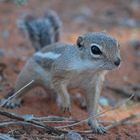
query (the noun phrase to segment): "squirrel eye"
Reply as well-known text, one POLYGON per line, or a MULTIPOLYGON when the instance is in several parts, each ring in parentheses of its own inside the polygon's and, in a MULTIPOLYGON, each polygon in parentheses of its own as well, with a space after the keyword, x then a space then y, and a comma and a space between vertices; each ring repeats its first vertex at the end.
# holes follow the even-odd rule
POLYGON ((91 52, 95 55, 101 55, 102 53, 100 49, 97 47, 99 46, 93 45, 91 47, 91 52))

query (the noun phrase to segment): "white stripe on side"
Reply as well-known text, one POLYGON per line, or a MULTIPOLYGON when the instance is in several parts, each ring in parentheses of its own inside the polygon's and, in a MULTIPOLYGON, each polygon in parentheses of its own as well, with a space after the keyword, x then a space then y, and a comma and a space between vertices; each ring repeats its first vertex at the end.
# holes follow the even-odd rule
POLYGON ((53 52, 41 53, 43 52, 38 52, 34 54, 36 55, 34 56, 38 56, 42 58, 53 59, 54 60, 61 56, 61 54, 58 54, 53 52))

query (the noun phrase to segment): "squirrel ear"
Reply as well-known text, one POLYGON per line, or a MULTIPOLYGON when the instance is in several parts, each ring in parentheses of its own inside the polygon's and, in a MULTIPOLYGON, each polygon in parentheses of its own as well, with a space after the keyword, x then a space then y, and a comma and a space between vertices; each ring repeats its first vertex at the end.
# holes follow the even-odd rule
POLYGON ((79 36, 77 40, 77 46, 80 48, 82 48, 84 44, 84 40, 82 36, 79 36))

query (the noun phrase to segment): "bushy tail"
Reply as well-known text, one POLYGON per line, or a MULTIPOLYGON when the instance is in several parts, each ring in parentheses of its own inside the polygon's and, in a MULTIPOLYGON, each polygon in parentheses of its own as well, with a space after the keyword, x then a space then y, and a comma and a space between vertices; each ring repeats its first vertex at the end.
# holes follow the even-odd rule
POLYGON ((35 49, 35 51, 38 51, 45 46, 55 42, 59 41, 60 36, 60 32, 61 24, 62 24, 60 19, 56 13, 55 11, 49 10, 42 17, 38 17, 31 15, 27 14, 29 15, 24 16, 24 18, 20 19, 18 22, 18 28, 26 35, 27 35, 32 44, 35 49))
POLYGON ((60 37, 60 30, 62 23, 60 19, 56 13, 57 12, 55 12, 52 10, 48 10, 48 12, 46 12, 44 16, 47 18, 45 19, 48 19, 53 27, 54 27, 55 35, 55 41, 59 41, 60 37))

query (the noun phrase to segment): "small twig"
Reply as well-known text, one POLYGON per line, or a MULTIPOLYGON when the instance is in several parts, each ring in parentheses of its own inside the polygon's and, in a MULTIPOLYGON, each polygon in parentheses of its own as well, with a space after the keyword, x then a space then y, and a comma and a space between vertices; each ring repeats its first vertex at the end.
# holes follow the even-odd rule
MULTIPOLYGON (((135 124, 140 124, 140 120, 136 121, 129 121, 132 119, 136 117, 140 116, 140 113, 135 113, 137 114, 132 114, 121 120, 113 122, 111 125, 105 127, 106 130, 108 130, 112 128, 114 128, 121 125, 135 124)), ((90 134, 94 132, 91 130, 87 130, 85 131, 76 131, 79 133, 83 135, 90 134)))
POLYGON ((95 115, 88 118, 75 123, 63 126, 54 127, 57 128, 61 128, 62 129, 63 128, 72 127, 83 123, 86 122, 91 118, 96 118, 102 115, 103 114, 104 114, 113 110, 117 108, 123 104, 129 101, 133 98, 135 94, 132 94, 130 97, 117 104, 116 106, 112 107, 109 109, 101 112, 95 115))
POLYGON ((31 123, 20 121, 8 121, 6 122, 1 122, 0 124, 0 128, 2 128, 13 125, 22 125, 20 126, 25 125, 31 125, 39 128, 43 128, 37 125, 35 125, 31 123))
POLYGON ((136 120, 138 121, 128 121, 125 123, 123 124, 132 124, 132 125, 136 124, 140 124, 140 120, 136 120))
POLYGON ((117 126, 125 124, 127 121, 136 117, 136 114, 132 114, 123 119, 119 121, 117 121, 110 125, 105 127, 107 131, 108 130, 112 128, 117 127, 117 126))
POLYGON ((48 116, 46 117, 35 117, 32 119, 39 121, 75 121, 72 119, 60 116, 48 116))
POLYGON ((139 90, 140 92, 140 84, 133 84, 129 85, 131 86, 133 90, 139 90))
POLYGON ((106 85, 107 89, 114 91, 113 92, 118 94, 118 93, 122 96, 129 97, 131 94, 130 89, 132 91, 135 91, 135 96, 136 98, 133 98, 136 99, 137 98, 139 100, 140 100, 140 96, 139 92, 136 92, 135 90, 139 88, 138 86, 131 86, 131 89, 129 85, 129 89, 126 85, 126 87, 121 87, 123 88, 115 87, 107 86, 106 85))
POLYGON ((0 132, 0 140, 17 140, 13 138, 6 134, 1 134, 0 132))
POLYGON ((34 80, 33 80, 27 84, 16 92, 11 96, 9 97, 5 100, 3 100, 5 101, 1 103, 0 106, 3 106, 4 105, 9 101, 15 97, 19 94, 20 94, 20 92, 26 88, 34 82, 34 80))
POLYGON ((19 121, 27 122, 41 127, 45 129, 50 133, 58 134, 59 135, 63 133, 65 132, 63 131, 57 130, 57 129, 47 125, 44 125, 43 123, 31 120, 28 120, 28 121, 24 119, 24 118, 14 114, 9 113, 4 111, 0 111, 0 115, 6 116, 6 117, 18 120, 19 121))
MULTIPOLYGON (((65 135, 63 135, 63 134, 59 136, 55 136, 47 134, 42 134, 44 135, 30 135, 31 137, 36 138, 45 138, 52 139, 61 140, 65 139, 65 135)), ((13 135, 16 137, 20 137, 24 135, 20 134, 22 135, 18 134, 20 135, 13 135)), ((29 138, 29 136, 25 134, 24 137, 25 138, 29 138)))
POLYGON ((75 119, 68 118, 60 116, 48 116, 46 117, 33 117, 33 120, 38 121, 40 121, 46 123, 74 123, 78 121, 75 119))
POLYGON ((64 121, 66 120, 62 121, 41 121, 48 124, 49 123, 60 123, 58 124, 63 123, 61 124, 68 123, 75 123, 78 122, 73 120, 72 122, 72 120, 64 121))
MULTIPOLYGON (((2 122, 0 124, 0 128, 1 128, 13 125, 22 125, 20 126, 26 125, 30 125, 40 128, 44 128, 42 127, 28 122, 18 121, 14 121, 10 120, 12 121, 2 122)), ((63 123, 74 123, 72 122, 62 122, 62 121, 58 124, 63 123)), ((54 123, 59 123, 57 122, 53 122, 54 123)), ((53 123, 51 122, 49 122, 49 123, 53 123)))

